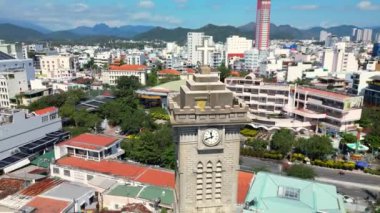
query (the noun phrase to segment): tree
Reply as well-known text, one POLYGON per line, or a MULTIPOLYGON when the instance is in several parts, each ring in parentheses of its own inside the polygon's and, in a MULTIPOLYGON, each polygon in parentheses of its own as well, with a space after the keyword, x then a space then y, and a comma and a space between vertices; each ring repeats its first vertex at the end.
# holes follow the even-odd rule
POLYGON ((288 176, 295 177, 303 179, 314 179, 316 176, 316 174, 314 170, 310 167, 302 165, 294 165, 292 166, 286 170, 285 171, 287 175, 288 176))
POLYGON ((352 134, 348 133, 342 133, 341 137, 343 138, 341 140, 340 143, 343 144, 355 143, 357 140, 356 136, 352 134))
POLYGON ((230 73, 231 70, 227 67, 226 66, 224 62, 222 62, 220 66, 217 68, 220 73, 220 78, 223 83, 224 81, 224 79, 228 77, 230 73))
POLYGON ((281 129, 274 134, 271 141, 271 149, 275 150, 279 152, 285 156, 286 155, 291 151, 292 147, 295 142, 295 136, 293 132, 290 131, 292 130, 286 129, 281 129))
POLYGON ((324 159, 327 155, 332 153, 333 149, 330 138, 327 136, 321 136, 315 135, 308 139, 299 139, 296 144, 296 150, 300 150, 299 151, 307 156, 312 159, 324 159))
POLYGON ((141 88, 142 86, 140 83, 138 78, 134 76, 121 76, 121 77, 117 79, 116 83, 117 83, 116 87, 116 91, 114 93, 116 97, 123 97, 132 96, 134 95, 134 91, 141 88))
POLYGON ((268 143, 267 141, 259 139, 248 139, 246 143, 246 145, 250 146, 255 151, 265 151, 267 149, 268 143))
POLYGON ((157 69, 152 69, 150 73, 148 74, 147 79, 147 86, 156 86, 158 82, 157 69))

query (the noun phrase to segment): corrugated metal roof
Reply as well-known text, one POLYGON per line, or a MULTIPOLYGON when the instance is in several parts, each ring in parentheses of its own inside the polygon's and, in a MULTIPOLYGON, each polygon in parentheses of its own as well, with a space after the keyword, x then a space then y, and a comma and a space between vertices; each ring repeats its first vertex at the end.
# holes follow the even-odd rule
POLYGON ((67 199, 71 200, 74 199, 78 199, 84 195, 93 191, 95 190, 91 188, 77 184, 76 184, 64 182, 56 187, 44 193, 43 192, 43 196, 51 197, 61 199, 67 199))

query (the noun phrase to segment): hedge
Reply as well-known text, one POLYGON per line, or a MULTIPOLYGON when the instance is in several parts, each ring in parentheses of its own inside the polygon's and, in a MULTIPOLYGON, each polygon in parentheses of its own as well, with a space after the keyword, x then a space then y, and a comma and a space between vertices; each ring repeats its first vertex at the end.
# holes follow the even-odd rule
POLYGON ((311 162, 312 166, 313 165, 324 167, 332 168, 336 169, 353 170, 355 169, 355 163, 353 162, 337 161, 329 160, 325 161, 319 160, 316 160, 311 162))
POLYGON ((241 155, 245 156, 254 157, 263 158, 267 158, 272 159, 279 160, 283 159, 283 155, 277 152, 273 151, 256 151, 251 148, 241 148, 241 155))
POLYGON ((292 155, 290 160, 293 162, 296 161, 304 161, 305 159, 305 155, 304 155, 300 153, 295 153, 293 154, 292 155))
POLYGON ((365 167, 364 172, 367 173, 375 175, 380 175, 380 170, 370 169, 371 168, 366 168, 365 167))
POLYGON ((240 133, 241 134, 246 137, 255 137, 258 133, 258 131, 253 129, 245 128, 241 130, 240 133))

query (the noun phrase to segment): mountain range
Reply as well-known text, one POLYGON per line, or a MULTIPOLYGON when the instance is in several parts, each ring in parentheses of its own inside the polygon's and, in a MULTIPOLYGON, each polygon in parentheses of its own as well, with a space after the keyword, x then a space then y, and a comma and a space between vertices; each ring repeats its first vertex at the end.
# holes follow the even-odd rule
MULTIPOLYGON (((74 29, 59 31, 53 31, 26 21, 19 21, 3 19, 0 18, 0 39, 11 41, 23 41, 28 42, 48 40, 55 41, 79 41, 90 40, 95 42, 116 39, 128 39, 148 41, 154 40, 173 41, 183 44, 186 40, 187 32, 203 32, 207 35, 213 36, 216 42, 224 42, 226 38, 232 35, 238 35, 253 39, 255 32, 255 23, 252 22, 242 26, 220 26, 209 24, 197 29, 184 28, 180 27, 171 29, 161 27, 138 25, 127 25, 119 27, 110 27, 105 24, 98 24, 92 27, 81 26, 74 29)), ((300 29, 287 25, 279 25, 271 24, 271 39, 290 39, 288 40, 319 38, 320 30, 325 30, 337 36, 348 36, 352 34, 352 29, 358 27, 351 25, 343 25, 329 28, 315 27, 308 29, 300 29)), ((380 27, 375 27, 373 34, 380 33, 380 27)))

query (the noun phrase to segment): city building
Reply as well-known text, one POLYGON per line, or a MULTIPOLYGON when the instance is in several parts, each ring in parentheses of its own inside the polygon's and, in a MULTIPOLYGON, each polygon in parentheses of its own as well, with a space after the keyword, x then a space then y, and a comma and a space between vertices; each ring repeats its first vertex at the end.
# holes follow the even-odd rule
POLYGON ((372 36, 373 30, 371 29, 364 29, 363 32, 363 36, 362 41, 364 42, 368 42, 368 43, 372 42, 372 36))
POLYGON ((296 63, 298 64, 289 65, 288 67, 286 81, 289 82, 293 82, 297 80, 298 79, 302 80, 303 78, 304 80, 304 74, 303 76, 304 71, 309 70, 307 69, 312 69, 313 65, 310 63, 296 63))
POLYGON ((372 80, 368 82, 368 86, 366 89, 365 87, 364 98, 365 103, 371 106, 380 106, 380 75, 375 76, 371 77, 372 80))
POLYGON ((344 43, 337 43, 333 49, 326 49, 324 50, 323 59, 323 68, 328 70, 330 72, 350 72, 357 71, 358 69, 358 61, 355 56, 356 55, 352 52, 346 52, 346 44, 344 43))
POLYGON ((121 77, 122 76, 133 76, 137 78, 142 85, 146 85, 146 77, 148 69, 148 67, 143 65, 123 65, 119 66, 115 65, 110 65, 108 70, 102 72, 102 80, 104 84, 108 84, 113 86, 116 85, 117 79, 121 77))
POLYGON ((107 51, 98 51, 100 52, 96 52, 94 56, 94 61, 95 65, 100 66, 98 67, 103 67, 110 64, 112 59, 111 54, 111 52, 107 51))
POLYGON ((343 196, 337 193, 337 188, 333 185, 320 183, 311 181, 288 177, 262 172, 258 172, 246 198, 243 213, 272 213, 283 212, 285 208, 287 212, 297 213, 312 212, 337 213, 346 213, 345 206, 343 200, 343 196))
POLYGON ((51 79, 55 79, 59 80, 66 79, 70 79, 74 77, 76 72, 79 71, 79 66, 78 57, 70 54, 61 54, 59 55, 58 55, 41 56, 40 61, 41 77, 51 79))
POLYGON ((61 119, 58 114, 58 109, 54 107, 50 107, 48 108, 39 110, 30 113, 26 110, 20 110, 0 109, 0 130, 1 134, 0 139, 0 169, 4 172, 8 172, 26 165, 30 162, 28 157, 54 145, 58 141, 67 135, 62 135, 56 131, 62 130, 62 124, 61 119))
POLYGON ((255 47, 261 51, 263 50, 267 50, 269 48, 270 42, 270 22, 271 4, 271 0, 259 0, 257 1, 256 24, 256 25, 255 47))
POLYGON ((124 62, 129 65, 144 65, 146 61, 146 57, 145 54, 141 53, 134 53, 130 54, 127 54, 125 57, 124 62))
POLYGON ((11 56, 0 51, 0 74, 3 72, 21 72, 21 71, 26 73, 26 78, 29 84, 30 81, 35 79, 35 69, 33 66, 33 60, 31 59, 17 59, 11 56))
POLYGON ((125 151, 120 148, 121 139, 114 137, 85 133, 55 145, 54 148, 55 158, 58 159, 64 156, 68 155, 80 158, 83 158, 87 160, 91 160, 100 161, 104 159, 116 159, 123 155, 125 151))
POLYGON ((373 77, 379 75, 380 75, 380 73, 375 71, 358 71, 356 72, 355 72, 350 75, 352 80, 352 85, 349 91, 350 94, 359 95, 364 95, 365 90, 368 86, 368 83, 371 82, 372 78, 373 77))
POLYGON ((225 64, 229 64, 229 58, 231 58, 231 55, 234 54, 243 54, 247 51, 251 50, 253 46, 253 41, 244 37, 234 36, 230 36, 232 37, 228 37, 226 41, 226 55, 225 64))
POLYGON ((377 43, 375 43, 373 48, 372 55, 374 57, 380 57, 380 41, 377 43))
POLYGON ((13 106, 17 106, 17 104, 19 104, 23 106, 28 106, 32 103, 36 101, 45 96, 48 96, 53 94, 53 89, 51 88, 44 88, 42 89, 34 89, 26 91, 19 93, 19 94, 16 99, 11 99, 12 103, 13 106))
POLYGON ((6 43, 2 40, 0 40, 0 52, 2 52, 11 56, 14 58, 19 59, 25 59, 24 56, 22 49, 22 45, 20 43, 16 43, 10 44, 6 43))
POLYGON ((241 126, 249 122, 247 115, 248 108, 245 106, 234 105, 233 93, 227 89, 225 85, 219 81, 218 75, 210 73, 210 68, 206 67, 202 67, 202 74, 195 74, 192 80, 188 80, 186 85, 182 86, 180 94, 169 99, 169 110, 171 118, 171 122, 174 131, 177 156, 176 189, 175 189, 178 200, 178 208, 175 212, 183 213, 188 212, 237 212, 238 175, 240 138, 239 133, 241 126))
POLYGON ((195 65, 199 62, 202 62, 204 59, 203 52, 201 51, 199 51, 198 47, 203 46, 206 39, 208 44, 212 44, 213 42, 213 38, 209 36, 207 36, 202 32, 189 32, 187 35, 187 50, 188 62, 194 65, 195 65))
POLYGON ((260 79, 256 79, 254 75, 249 75, 244 78, 226 78, 225 82, 228 88, 249 107, 249 116, 251 120, 251 125, 256 128, 262 128, 268 130, 287 128, 295 131, 312 130, 317 132, 319 131, 340 132, 349 130, 355 127, 355 122, 360 120, 363 97, 359 96, 351 96, 325 90, 275 83, 265 83, 260 79))
POLYGON ((328 38, 328 37, 332 35, 332 34, 324 30, 323 30, 321 31, 320 32, 320 42, 325 42, 328 38))
POLYGON ((246 70, 255 71, 260 67, 260 63, 259 50, 255 48, 249 50, 244 52, 244 56, 245 68, 246 70))

